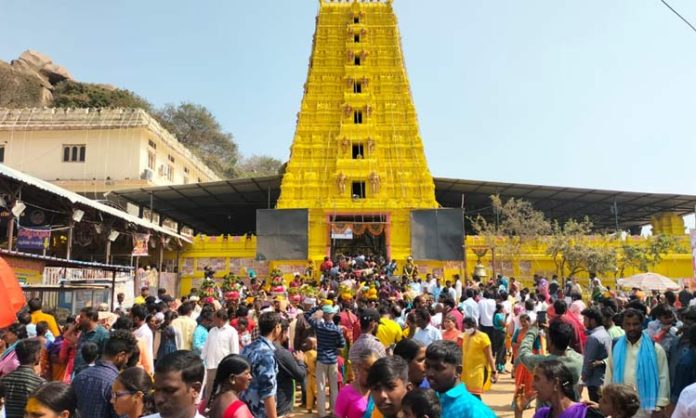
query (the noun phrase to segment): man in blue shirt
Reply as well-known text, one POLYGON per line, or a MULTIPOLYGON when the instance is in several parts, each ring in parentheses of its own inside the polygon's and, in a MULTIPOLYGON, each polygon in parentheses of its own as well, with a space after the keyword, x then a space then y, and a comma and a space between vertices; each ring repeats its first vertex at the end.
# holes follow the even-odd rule
POLYGON ((319 313, 318 308, 314 308, 305 314, 305 317, 315 331, 317 340, 317 361, 316 366, 317 398, 318 412, 320 417, 326 416, 325 405, 325 384, 327 377, 329 381, 330 397, 330 410, 333 412, 338 392, 338 374, 337 363, 338 349, 345 347, 346 343, 342 333, 333 320, 334 315, 338 312, 338 308, 330 305, 325 305, 319 313), (321 316, 314 315, 324 313, 321 316))
POLYGON ((477 398, 473 396, 459 380, 462 370, 462 352, 454 341, 440 340, 432 343, 426 348, 426 376, 432 389, 436 391, 440 400, 442 417, 483 418, 495 418, 493 411, 485 405, 477 398))
POLYGON ((259 318, 258 327, 261 336, 244 348, 241 354, 248 359, 251 366, 252 380, 248 389, 241 396, 242 400, 246 402, 254 417, 261 418, 277 418, 277 406, 276 402, 278 365, 275 356, 275 349, 274 342, 279 339, 282 333, 280 315, 275 312, 264 312, 259 318))
POLYGON ((77 397, 77 406, 81 416, 88 417, 103 418, 118 417, 113 408, 111 401, 113 395, 112 386, 120 371, 128 362, 137 345, 137 340, 129 330, 115 330, 105 344, 101 359, 96 362, 94 366, 86 369, 78 374, 73 381, 72 385, 77 397))

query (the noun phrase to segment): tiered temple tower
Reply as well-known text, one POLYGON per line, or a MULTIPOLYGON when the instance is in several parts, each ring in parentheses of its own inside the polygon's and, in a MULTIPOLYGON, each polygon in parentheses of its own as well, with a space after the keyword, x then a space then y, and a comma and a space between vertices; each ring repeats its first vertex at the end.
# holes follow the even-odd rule
POLYGON ((310 209, 309 254, 315 258, 328 252, 330 224, 340 218, 370 216, 385 220, 389 255, 401 258, 407 256, 410 250, 409 209, 437 208, 433 180, 427 165, 401 47, 400 36, 391 1, 336 1, 320 0, 309 70, 289 161, 282 183, 277 209, 303 208, 310 209))

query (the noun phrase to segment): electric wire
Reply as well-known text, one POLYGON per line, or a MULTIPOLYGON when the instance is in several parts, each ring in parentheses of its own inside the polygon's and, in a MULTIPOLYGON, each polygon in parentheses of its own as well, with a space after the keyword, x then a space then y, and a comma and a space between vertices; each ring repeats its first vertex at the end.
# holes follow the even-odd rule
POLYGON ((696 32, 696 27, 693 25, 684 17, 670 5, 668 4, 666 0, 659 0, 670 10, 686 24, 692 29, 692 31, 696 32))

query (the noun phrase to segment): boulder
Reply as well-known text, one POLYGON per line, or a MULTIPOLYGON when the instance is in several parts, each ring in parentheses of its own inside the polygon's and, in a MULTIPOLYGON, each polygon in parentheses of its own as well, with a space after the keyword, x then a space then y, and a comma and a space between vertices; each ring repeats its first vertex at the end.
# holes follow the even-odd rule
POLYGON ((18 59, 18 61, 23 61, 28 64, 36 70, 39 71, 45 66, 52 63, 52 60, 47 56, 36 51, 30 49, 23 52, 18 59))
POLYGON ((40 71, 41 74, 47 77, 50 83, 54 85, 61 81, 66 80, 73 80, 71 75, 66 68, 55 64, 50 63, 43 67, 40 71))
POLYGON ((45 77, 28 62, 23 60, 11 60, 11 66, 14 70, 36 78, 41 84, 45 88, 49 89, 53 89, 53 86, 47 78, 45 77))
POLYGON ((52 61, 49 57, 34 50, 27 50, 22 53, 18 59, 12 61, 12 65, 17 68, 21 68, 26 71, 35 72, 44 78, 52 85, 54 85, 61 81, 68 79, 69 80, 73 79, 67 69, 52 62, 52 61))
POLYGON ((19 69, 16 66, 0 61, 0 107, 40 107, 49 106, 52 102, 53 98, 51 90, 46 87, 47 81, 40 77, 36 72, 19 69))

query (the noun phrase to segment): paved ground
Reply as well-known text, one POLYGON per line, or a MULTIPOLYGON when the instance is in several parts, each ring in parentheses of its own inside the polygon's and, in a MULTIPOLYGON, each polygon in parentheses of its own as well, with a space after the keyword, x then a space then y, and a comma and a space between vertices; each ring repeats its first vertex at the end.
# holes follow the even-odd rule
MULTIPOLYGON (((487 393, 483 395, 483 400, 495 413, 500 418, 510 418, 514 417, 514 413, 511 407, 511 403, 514 391, 514 383, 509 374, 502 375, 498 383, 493 385, 492 389, 487 393)), ((297 408, 296 413, 289 416, 295 418, 317 418, 318 414, 308 414, 302 409, 297 408)), ((533 415, 533 409, 526 410, 523 418, 531 418, 533 415)))

